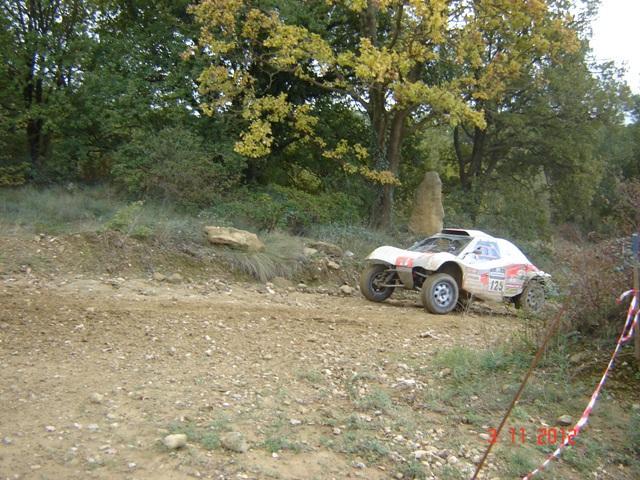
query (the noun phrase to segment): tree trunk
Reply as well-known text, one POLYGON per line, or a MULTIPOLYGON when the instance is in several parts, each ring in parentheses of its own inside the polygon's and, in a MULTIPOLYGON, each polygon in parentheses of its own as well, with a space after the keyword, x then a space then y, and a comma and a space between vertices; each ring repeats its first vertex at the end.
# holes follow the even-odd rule
POLYGON ((467 174, 466 167, 466 160, 463 153, 459 137, 460 133, 460 126, 456 126, 453 131, 454 147, 457 160, 458 164, 458 168, 460 184, 463 191, 469 191, 470 185, 467 174))
MULTIPOLYGON (((401 157, 401 148, 406 129, 405 122, 408 112, 405 110, 400 110, 395 113, 391 122, 388 141, 386 145, 386 157, 388 164, 388 168, 397 178, 401 157)), ((376 228, 385 230, 390 228, 393 222, 394 186, 387 184, 380 188, 378 200, 372 214, 371 224, 376 228)))

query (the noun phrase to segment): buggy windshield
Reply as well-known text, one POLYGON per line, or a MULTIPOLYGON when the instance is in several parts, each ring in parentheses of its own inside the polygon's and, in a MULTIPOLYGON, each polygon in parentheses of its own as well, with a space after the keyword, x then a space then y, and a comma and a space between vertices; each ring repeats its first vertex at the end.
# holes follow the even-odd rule
POLYGON ((439 234, 419 241, 412 245, 408 250, 417 252, 432 253, 437 253, 446 252, 456 256, 460 254, 464 248, 468 245, 471 240, 471 237, 466 237, 453 235, 439 234))

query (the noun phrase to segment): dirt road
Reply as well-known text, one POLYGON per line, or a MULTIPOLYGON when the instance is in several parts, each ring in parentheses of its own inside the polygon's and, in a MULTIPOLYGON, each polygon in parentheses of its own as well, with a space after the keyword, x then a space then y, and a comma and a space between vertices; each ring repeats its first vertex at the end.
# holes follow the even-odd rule
POLYGON ((425 409, 423 393, 437 383, 429 366, 433 352, 454 345, 485 347, 503 339, 517 326, 517 318, 507 315, 428 316, 412 297, 379 305, 370 303, 358 296, 344 297, 306 293, 296 288, 280 289, 213 279, 207 282, 170 284, 147 279, 101 278, 38 278, 29 273, 3 276, 0 283, 0 381, 2 385, 0 419, 0 478, 286 478, 410 478, 414 452, 424 451, 423 467, 432 478, 457 478, 442 476, 449 456, 459 456, 455 471, 466 472, 483 445, 469 426, 463 433, 474 441, 442 455, 443 439, 462 438, 457 430, 466 428, 443 413, 425 409), (240 432, 250 448, 246 453, 235 453, 221 444, 229 431, 240 432), (188 434, 188 446, 174 451, 162 445, 162 438, 177 431, 188 434))

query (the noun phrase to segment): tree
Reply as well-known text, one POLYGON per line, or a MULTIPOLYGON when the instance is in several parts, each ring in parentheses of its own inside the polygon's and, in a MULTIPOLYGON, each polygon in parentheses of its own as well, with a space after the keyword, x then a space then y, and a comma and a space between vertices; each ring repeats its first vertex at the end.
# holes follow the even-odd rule
POLYGON ((203 110, 212 115, 238 108, 244 115, 248 124, 235 148, 248 157, 258 158, 268 155, 274 143, 273 124, 287 122, 303 136, 323 149, 326 157, 341 161, 345 170, 357 172, 383 185, 378 204, 374 210, 374 225, 385 227, 390 225, 394 190, 401 160, 401 148, 408 132, 444 123, 454 126, 465 124, 481 133, 486 129, 485 106, 505 91, 505 83, 527 71, 525 67, 570 37, 560 15, 554 16, 544 1, 524 2, 516 8, 508 0, 480 0, 473 2, 461 0, 335 0, 324 2, 285 2, 204 0, 193 9, 202 27, 200 38, 201 51, 210 58, 211 64, 200 76, 200 91, 207 96, 203 110), (323 90, 337 101, 344 101, 367 114, 371 138, 367 145, 343 142, 330 146, 315 134, 311 102, 291 103, 287 89, 274 94, 269 83, 256 82, 258 73, 273 77, 283 72, 323 90))
POLYGON ((460 41, 468 46, 465 62, 454 68, 454 75, 463 75, 471 78, 464 93, 468 102, 484 113, 486 126, 482 127, 461 123, 453 128, 453 141, 457 158, 460 183, 463 191, 470 192, 478 179, 489 177, 506 157, 495 151, 496 142, 492 145, 489 137, 499 135, 507 128, 512 141, 517 143, 520 132, 509 127, 509 122, 504 121, 509 115, 501 115, 515 110, 544 87, 545 77, 548 65, 560 63, 579 47, 577 32, 573 26, 567 2, 550 0, 549 2, 525 2, 514 14, 511 22, 505 24, 502 20, 502 5, 495 2, 474 2, 468 7, 473 13, 467 17, 471 19, 460 31, 460 41))
POLYGON ((4 81, 14 94, 10 98, 18 97, 22 101, 8 104, 5 97, 3 109, 12 112, 15 127, 24 126, 28 156, 33 170, 37 172, 42 170, 50 148, 49 119, 55 115, 51 110, 55 97, 65 90, 76 88, 82 76, 80 66, 82 57, 86 52, 86 42, 93 9, 88 3, 81 0, 1 0, 3 26, 6 30, 9 41, 3 44, 0 54, 9 78, 4 81))

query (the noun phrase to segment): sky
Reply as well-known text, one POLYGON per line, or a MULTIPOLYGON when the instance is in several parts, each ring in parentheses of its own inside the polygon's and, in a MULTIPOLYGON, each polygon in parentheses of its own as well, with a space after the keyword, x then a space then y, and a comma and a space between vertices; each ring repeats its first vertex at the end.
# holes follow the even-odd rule
POLYGON ((597 61, 614 60, 618 66, 626 66, 627 72, 625 79, 634 93, 640 94, 640 0, 602 0, 599 12, 592 24, 593 34, 591 41, 591 45, 597 61))

